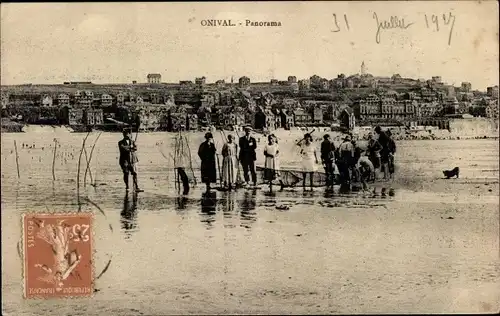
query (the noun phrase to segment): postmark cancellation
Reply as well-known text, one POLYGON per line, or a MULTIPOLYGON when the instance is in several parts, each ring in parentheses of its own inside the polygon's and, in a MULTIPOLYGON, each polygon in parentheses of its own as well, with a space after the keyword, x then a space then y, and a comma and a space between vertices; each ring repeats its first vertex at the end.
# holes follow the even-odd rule
POLYGON ((23 233, 24 297, 28 299, 35 298, 82 297, 92 296, 93 292, 93 213, 87 212, 77 212, 79 213, 23 214, 23 233))

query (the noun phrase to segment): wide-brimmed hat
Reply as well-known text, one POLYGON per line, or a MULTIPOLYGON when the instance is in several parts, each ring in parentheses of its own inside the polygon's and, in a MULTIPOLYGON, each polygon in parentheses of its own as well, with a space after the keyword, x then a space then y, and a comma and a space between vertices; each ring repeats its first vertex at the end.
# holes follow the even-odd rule
POLYGON ((248 130, 252 131, 254 129, 250 126, 248 125, 244 127, 244 130, 248 130))

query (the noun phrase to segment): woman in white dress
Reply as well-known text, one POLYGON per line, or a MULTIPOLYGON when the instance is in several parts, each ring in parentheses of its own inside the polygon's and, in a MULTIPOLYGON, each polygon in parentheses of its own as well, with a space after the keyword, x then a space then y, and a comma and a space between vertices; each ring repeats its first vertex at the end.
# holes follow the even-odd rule
POLYGON ((304 136, 304 140, 301 146, 302 163, 303 181, 303 185, 304 191, 306 186, 306 177, 308 173, 310 177, 310 186, 311 192, 313 189, 313 175, 317 170, 318 160, 315 146, 313 143, 313 138, 309 133, 304 136))
POLYGON ((237 184, 238 164, 237 158, 238 146, 233 141, 233 136, 228 134, 228 140, 226 144, 224 144, 222 151, 223 160, 223 164, 222 173, 224 186, 229 190, 235 189, 237 184))
POLYGON ((282 181, 279 176, 279 171, 280 167, 279 160, 279 147, 275 135, 268 135, 268 144, 264 147, 265 163, 264 176, 264 180, 269 182, 270 189, 272 192, 272 180, 279 180, 281 187, 282 191, 284 186, 282 181))

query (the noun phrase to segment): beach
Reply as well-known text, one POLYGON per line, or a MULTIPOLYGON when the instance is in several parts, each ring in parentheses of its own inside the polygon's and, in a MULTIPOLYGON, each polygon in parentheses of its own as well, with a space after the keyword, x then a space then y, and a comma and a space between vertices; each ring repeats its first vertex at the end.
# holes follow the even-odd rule
MULTIPOLYGON (((77 175, 79 155, 85 133, 71 133, 55 129, 51 131, 2 134, 2 282, 4 315, 38 315, 42 314, 87 315, 241 314, 388 313, 463 313, 498 312, 500 299, 499 230, 499 146, 497 140, 441 140, 399 141, 396 156, 396 177, 394 182, 379 182, 375 186, 395 189, 395 197, 384 197, 363 193, 342 195, 325 193, 323 187, 305 193, 299 188, 270 193, 267 188, 214 193, 215 199, 202 199, 203 185, 197 184, 185 198, 174 189, 173 160, 169 159, 175 134, 163 133, 140 133, 137 137, 139 164, 139 184, 146 192, 139 193, 132 211, 126 211, 134 201, 133 192, 126 195, 118 162, 118 143, 122 133, 90 133, 85 144, 89 155, 97 138, 88 175, 85 180, 85 154, 81 160, 80 197, 82 210, 95 212, 95 271, 98 276, 109 262, 109 268, 95 282, 96 291, 93 298, 62 300, 23 300, 22 295, 22 258, 17 247, 21 239, 21 217, 22 212, 77 211, 77 175), (443 179, 442 170, 460 167, 460 179, 443 179), (53 178, 54 138, 58 144, 53 178), (19 176, 17 172, 14 139, 18 150, 19 176), (287 211, 276 208, 287 205, 287 211)), ((283 132, 278 134, 282 167, 293 168, 300 166, 300 158, 294 144, 303 134, 283 132)), ((199 160, 196 153, 204 133, 185 133, 191 151, 193 171, 199 182, 199 160)), ((265 137, 259 137, 256 165, 263 166, 265 137)), ((214 132, 216 147, 220 151, 223 141, 222 133, 214 132)), ((324 132, 314 132, 314 137, 319 140, 324 132)))

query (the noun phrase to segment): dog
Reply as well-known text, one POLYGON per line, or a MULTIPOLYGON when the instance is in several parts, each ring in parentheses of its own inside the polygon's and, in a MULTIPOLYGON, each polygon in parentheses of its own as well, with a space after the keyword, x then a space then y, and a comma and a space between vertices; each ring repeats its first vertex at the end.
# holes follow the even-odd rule
POLYGON ((459 167, 455 167, 454 169, 450 170, 444 170, 443 173, 447 180, 453 177, 459 178, 459 167))

